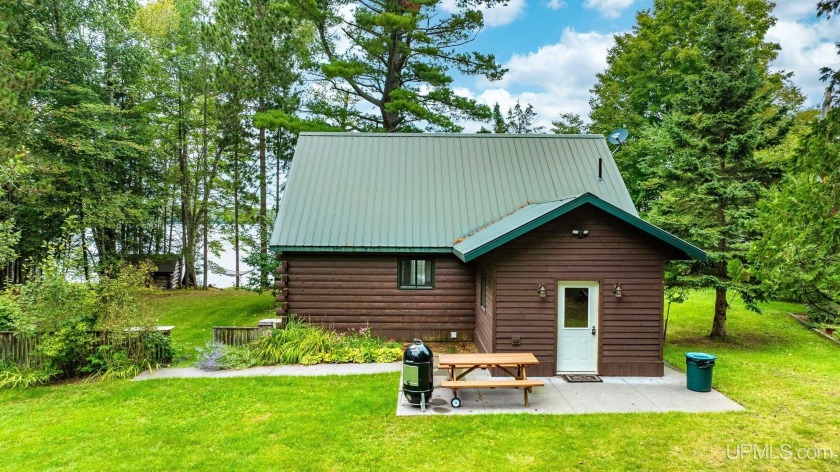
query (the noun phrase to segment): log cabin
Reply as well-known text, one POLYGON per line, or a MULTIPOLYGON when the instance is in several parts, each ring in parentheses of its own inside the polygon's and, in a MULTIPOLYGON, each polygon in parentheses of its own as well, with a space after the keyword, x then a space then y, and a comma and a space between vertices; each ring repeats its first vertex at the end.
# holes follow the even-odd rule
POLYGON ((280 261, 276 279, 278 315, 292 314, 339 331, 368 326, 375 335, 400 340, 473 341, 481 352, 533 352, 541 363, 531 374, 594 373, 606 376, 663 376, 663 344, 664 273, 667 260, 706 259, 704 251, 640 218, 605 140, 601 135, 381 134, 348 133, 301 133, 269 245, 280 261))

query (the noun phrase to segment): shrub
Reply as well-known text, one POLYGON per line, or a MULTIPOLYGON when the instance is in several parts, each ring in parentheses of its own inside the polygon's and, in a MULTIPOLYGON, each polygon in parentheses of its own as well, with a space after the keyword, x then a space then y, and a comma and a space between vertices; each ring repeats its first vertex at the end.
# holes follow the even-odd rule
POLYGON ((196 367, 201 369, 210 371, 223 370, 235 370, 247 368, 255 365, 254 355, 249 345, 241 346, 230 346, 218 343, 208 342, 204 348, 197 348, 199 353, 196 367))
POLYGON ((27 335, 37 337, 36 355, 40 365, 40 369, 4 368, 4 385, 25 385, 44 382, 55 377, 91 375, 109 378, 123 378, 135 375, 142 369, 156 367, 163 358, 171 358, 172 348, 168 337, 149 330, 154 323, 150 312, 146 310, 140 296, 144 292, 149 266, 135 266, 126 264, 112 267, 95 283, 71 283, 67 270, 52 259, 47 259, 28 283, 8 287, 0 296, 0 326, 27 335))
POLYGON ((13 320, 19 319, 21 315, 20 309, 14 299, 5 293, 0 293, 0 331, 10 331, 14 329, 13 320))
POLYGON ((118 337, 118 343, 108 338, 108 342, 97 347, 95 354, 88 356, 86 364, 81 372, 105 379, 119 379, 132 378, 145 369, 153 370, 159 368, 165 359, 171 359, 173 355, 173 350, 170 337, 155 331, 150 332, 133 332, 127 337, 118 337))
POLYGON ((830 312, 826 310, 822 310, 818 309, 814 306, 809 304, 807 313, 810 322, 815 325, 824 324, 833 324, 840 323, 840 316, 836 313, 830 312))

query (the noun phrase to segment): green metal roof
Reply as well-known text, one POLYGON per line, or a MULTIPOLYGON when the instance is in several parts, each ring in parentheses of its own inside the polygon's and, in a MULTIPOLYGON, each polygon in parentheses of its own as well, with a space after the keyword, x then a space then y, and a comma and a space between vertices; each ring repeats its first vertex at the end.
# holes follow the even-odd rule
POLYGON ((555 135, 421 134, 302 133, 299 139, 283 198, 271 238, 271 248, 278 251, 427 252, 451 252, 456 242, 524 206, 589 193, 634 217, 637 213, 605 141, 601 135, 555 135), (603 179, 598 179, 598 158, 603 159, 603 179))
POLYGON ((511 214, 484 228, 453 246, 453 253, 463 261, 468 262, 506 243, 511 241, 536 228, 585 204, 590 204, 658 239, 694 259, 707 260, 707 254, 702 250, 628 212, 606 202, 588 193, 580 196, 527 205, 511 214))

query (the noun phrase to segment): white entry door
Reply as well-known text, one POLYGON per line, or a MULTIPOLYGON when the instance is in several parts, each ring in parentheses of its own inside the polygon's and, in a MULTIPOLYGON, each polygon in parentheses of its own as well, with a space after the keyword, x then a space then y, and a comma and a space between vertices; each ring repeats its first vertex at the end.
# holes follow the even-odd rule
POLYGON ((597 369, 597 338, 598 282, 558 282, 558 318, 557 369, 558 373, 595 373, 597 369))

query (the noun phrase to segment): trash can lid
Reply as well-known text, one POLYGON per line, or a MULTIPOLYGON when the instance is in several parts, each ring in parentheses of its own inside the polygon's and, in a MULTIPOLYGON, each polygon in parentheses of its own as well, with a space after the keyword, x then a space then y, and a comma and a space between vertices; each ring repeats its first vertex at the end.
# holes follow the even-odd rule
POLYGON ((696 361, 708 361, 715 360, 718 358, 713 355, 705 353, 694 352, 690 352, 685 354, 686 358, 696 361))

